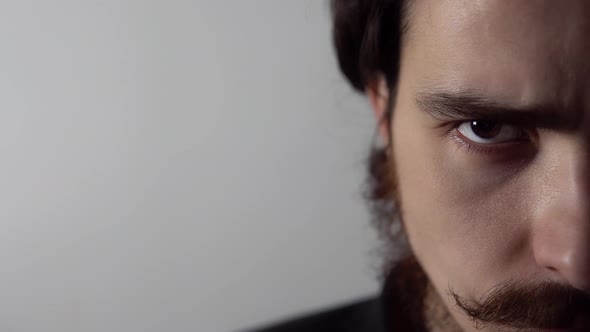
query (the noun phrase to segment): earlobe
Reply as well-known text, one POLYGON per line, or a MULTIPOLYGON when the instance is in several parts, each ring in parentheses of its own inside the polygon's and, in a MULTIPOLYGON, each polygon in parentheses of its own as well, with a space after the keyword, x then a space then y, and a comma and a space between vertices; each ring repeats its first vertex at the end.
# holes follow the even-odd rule
POLYGON ((385 79, 381 74, 379 77, 368 84, 365 91, 375 115, 378 126, 379 134, 385 146, 389 146, 390 134, 390 126, 387 115, 389 104, 389 90, 385 79))

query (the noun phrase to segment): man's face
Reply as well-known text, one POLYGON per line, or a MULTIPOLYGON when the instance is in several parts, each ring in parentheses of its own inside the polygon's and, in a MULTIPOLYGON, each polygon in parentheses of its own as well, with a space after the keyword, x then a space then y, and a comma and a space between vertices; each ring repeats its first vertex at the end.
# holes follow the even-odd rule
MULTIPOLYGON (((409 30, 404 37, 398 92, 392 120, 392 143, 404 224, 412 249, 452 314, 465 331, 475 331, 473 324, 455 305, 449 289, 468 300, 483 301, 493 288, 508 282, 535 284, 547 283, 560 284, 590 293, 590 180, 588 173, 590 166, 590 5, 588 0, 548 1, 460 0, 413 0, 409 14, 409 30)), ((499 326, 491 324, 484 331, 497 331, 499 326)))

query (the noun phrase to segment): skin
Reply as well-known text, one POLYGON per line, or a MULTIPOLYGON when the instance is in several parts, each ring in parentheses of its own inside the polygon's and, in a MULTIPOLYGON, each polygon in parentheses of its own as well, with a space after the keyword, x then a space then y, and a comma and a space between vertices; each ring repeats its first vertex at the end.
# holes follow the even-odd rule
MULTIPOLYGON (((463 331, 478 331, 464 313, 457 308, 448 293, 449 287, 466 298, 480 299, 493 287, 507 280, 556 281, 590 293, 590 231, 589 196, 590 138, 590 2, 586 0, 553 1, 457 0, 415 0, 410 11, 410 29, 404 37, 397 95, 391 123, 381 125, 380 132, 394 156, 403 223, 413 251, 429 277, 441 300, 463 331), (416 99, 434 92, 443 92, 452 96, 465 94, 474 95, 507 107, 521 109, 550 108, 571 125, 555 128, 527 128, 528 139, 476 145, 485 148, 493 147, 492 152, 469 148, 470 140, 452 127, 456 124, 478 119, 452 118, 440 119, 424 111, 416 99)), ((388 90, 385 82, 377 80, 367 86, 367 92, 378 119, 387 111, 388 90)), ((482 331, 499 331, 499 326, 488 326, 482 331)))

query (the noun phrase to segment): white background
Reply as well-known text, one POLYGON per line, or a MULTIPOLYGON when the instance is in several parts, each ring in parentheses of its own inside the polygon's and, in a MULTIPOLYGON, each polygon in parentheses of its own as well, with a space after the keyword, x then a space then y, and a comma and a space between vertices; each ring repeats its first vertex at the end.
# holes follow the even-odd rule
POLYGON ((354 94, 338 73, 330 38, 330 18, 327 2, 314 0, 184 1, 180 0, 0 1, 0 332, 65 332, 234 331, 351 300, 377 292, 378 258, 371 252, 377 246, 362 199, 364 160, 373 136, 373 119, 364 99, 354 94))

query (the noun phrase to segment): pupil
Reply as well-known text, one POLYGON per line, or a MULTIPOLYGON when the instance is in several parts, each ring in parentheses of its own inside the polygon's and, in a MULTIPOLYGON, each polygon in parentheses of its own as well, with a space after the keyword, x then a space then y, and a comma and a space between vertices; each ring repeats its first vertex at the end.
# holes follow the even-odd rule
POLYGON ((489 139, 494 137, 500 132, 501 126, 497 122, 489 121, 471 121, 471 127, 472 131, 478 136, 485 139, 489 139))

